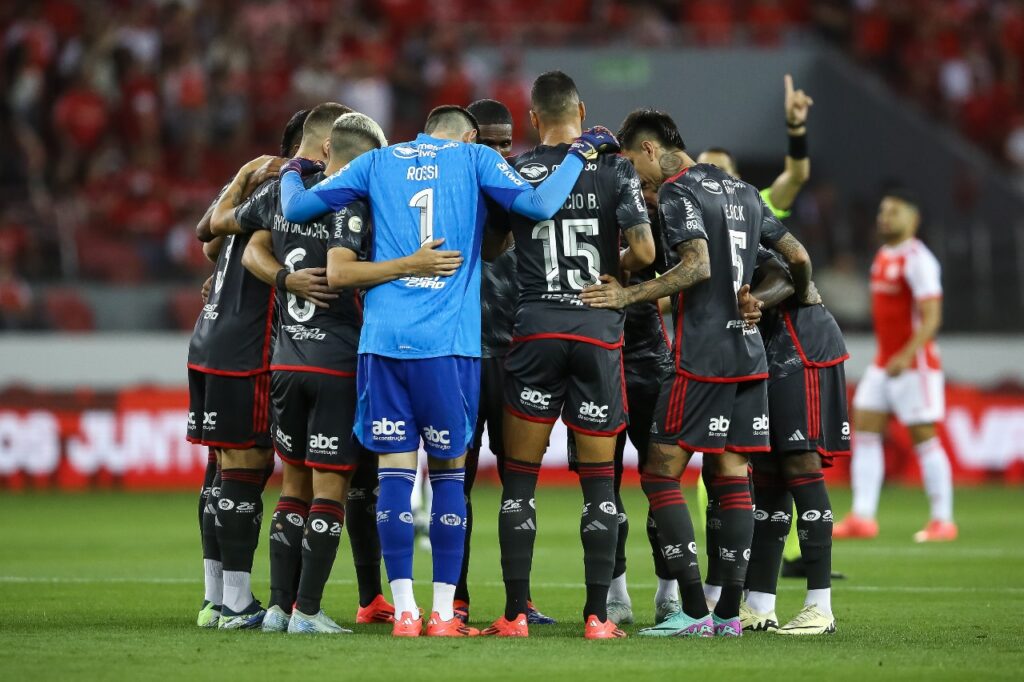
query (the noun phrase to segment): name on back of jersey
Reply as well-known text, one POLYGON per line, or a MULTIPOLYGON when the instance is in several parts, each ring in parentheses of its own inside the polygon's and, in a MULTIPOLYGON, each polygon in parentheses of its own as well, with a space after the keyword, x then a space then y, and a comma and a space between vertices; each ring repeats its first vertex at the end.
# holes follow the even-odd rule
POLYGON ((565 210, 600 210, 600 205, 596 193, 570 193, 562 207, 565 210))
POLYGON ((330 238, 330 229, 325 222, 318 221, 314 221, 307 223, 295 223, 287 220, 278 212, 274 217, 272 229, 283 233, 318 239, 326 241, 330 238))

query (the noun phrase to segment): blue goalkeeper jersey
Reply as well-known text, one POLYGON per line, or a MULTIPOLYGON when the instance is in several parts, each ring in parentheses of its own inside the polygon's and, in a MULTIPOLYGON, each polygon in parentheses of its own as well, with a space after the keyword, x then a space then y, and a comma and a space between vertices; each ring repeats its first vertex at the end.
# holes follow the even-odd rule
POLYGON ((435 138, 422 133, 413 141, 365 153, 330 177, 305 191, 297 172, 282 175, 282 208, 286 219, 301 223, 323 212, 340 209, 357 198, 369 197, 373 216, 372 261, 379 262, 411 255, 425 242, 445 238, 439 249, 460 251, 465 261, 451 277, 407 277, 370 288, 366 295, 359 352, 403 359, 455 356, 481 356, 480 251, 486 213, 484 192, 506 209, 541 219, 550 217, 564 201, 583 165, 580 161, 565 163, 566 169, 546 193, 534 189, 493 150, 485 146, 435 138))

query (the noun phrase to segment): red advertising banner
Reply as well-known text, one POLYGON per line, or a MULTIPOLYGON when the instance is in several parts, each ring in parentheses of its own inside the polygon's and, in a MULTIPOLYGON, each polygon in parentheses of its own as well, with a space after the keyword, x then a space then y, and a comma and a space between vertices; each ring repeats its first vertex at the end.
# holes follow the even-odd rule
MULTIPOLYGON (((93 488, 166 489, 192 488, 200 483, 207 458, 206 449, 186 443, 187 390, 140 387, 113 392, 40 392, 12 389, 0 392, 0 489, 86 489, 93 488)), ((1024 390, 987 391, 956 384, 947 389, 948 414, 941 436, 950 454, 958 484, 998 481, 1024 484, 1024 390)), ((905 430, 895 427, 887 440, 887 481, 916 482, 918 478, 916 461, 905 430)), ((545 459, 545 483, 566 480, 564 429, 559 425, 551 440, 551 448, 545 459)), ((845 480, 849 463, 841 459, 829 474, 830 480, 845 480)), ((627 447, 627 471, 636 472, 636 451, 627 447)), ((494 467, 494 458, 488 454, 481 458, 481 468, 494 467)))

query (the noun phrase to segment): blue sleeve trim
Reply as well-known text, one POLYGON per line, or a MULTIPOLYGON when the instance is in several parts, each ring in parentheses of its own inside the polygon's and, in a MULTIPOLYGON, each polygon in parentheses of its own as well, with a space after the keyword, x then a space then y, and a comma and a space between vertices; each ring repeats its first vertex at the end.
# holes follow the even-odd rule
POLYGON ((298 172, 287 172, 282 175, 280 180, 281 192, 281 210, 286 220, 296 223, 304 223, 329 211, 329 207, 314 191, 305 189, 298 172))

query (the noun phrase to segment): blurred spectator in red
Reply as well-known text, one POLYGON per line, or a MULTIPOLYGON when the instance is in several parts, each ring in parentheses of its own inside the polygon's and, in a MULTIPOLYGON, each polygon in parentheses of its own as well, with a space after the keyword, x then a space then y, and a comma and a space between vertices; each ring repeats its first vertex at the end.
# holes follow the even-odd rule
POLYGON ((58 168, 58 178, 63 181, 69 180, 77 172, 85 156, 96 148, 107 127, 109 119, 107 103, 90 81, 88 69, 83 68, 77 73, 73 85, 60 96, 54 107, 53 122, 54 130, 60 143, 61 156, 58 168))
POLYGON ((697 44, 709 47, 719 47, 728 45, 733 42, 736 19, 734 4, 731 0, 693 0, 681 4, 683 21, 692 29, 697 44))

